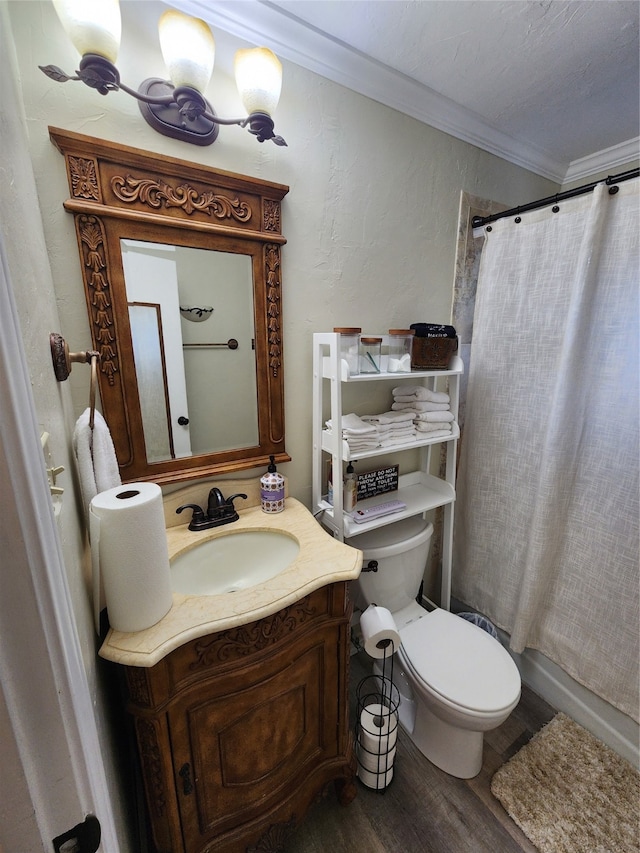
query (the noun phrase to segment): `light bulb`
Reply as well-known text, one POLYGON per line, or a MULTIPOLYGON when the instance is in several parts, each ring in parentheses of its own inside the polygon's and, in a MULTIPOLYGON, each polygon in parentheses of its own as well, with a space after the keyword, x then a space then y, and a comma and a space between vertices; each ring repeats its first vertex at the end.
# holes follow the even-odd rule
POLYGON ((53 0, 54 7, 67 34, 75 47, 82 56, 89 54, 99 54, 115 64, 121 39, 121 21, 119 0, 53 0))
POLYGON ((282 65, 273 52, 267 48, 239 49, 235 56, 235 74, 237 87, 244 106, 248 113, 261 112, 271 115, 276 109, 280 96, 282 84, 282 65))
POLYGON ((215 44, 213 36, 208 26, 203 20, 188 16, 171 8, 163 13, 159 22, 159 36, 162 53, 169 72, 170 79, 176 88, 185 86, 195 89, 201 93, 206 89, 212 74, 215 54, 215 44))

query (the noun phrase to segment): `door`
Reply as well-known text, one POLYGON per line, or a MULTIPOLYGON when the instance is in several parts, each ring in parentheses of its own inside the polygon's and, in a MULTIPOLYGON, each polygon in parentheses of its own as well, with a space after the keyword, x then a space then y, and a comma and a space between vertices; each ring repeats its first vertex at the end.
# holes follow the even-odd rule
POLYGON ((0 730, 3 770, 0 776, 0 798, 5 807, 0 832, 0 846, 8 851, 52 851, 52 840, 94 813, 102 824, 102 850, 111 853, 119 848, 90 694, 74 620, 45 470, 24 347, 10 284, 4 242, 0 238, 0 393, 2 417, 0 421, 0 575, 2 582, 0 609, 0 730))
POLYGON ((280 656, 265 666, 244 668, 221 679, 222 685, 217 690, 213 683, 206 683, 187 693, 169 714, 176 772, 179 778, 178 794, 186 851, 202 850, 207 841, 255 820, 283 800, 286 791, 304 780, 303 767, 309 773, 323 753, 322 674, 325 668, 323 643, 318 643, 284 666, 280 656))
POLYGON ((190 456, 192 451, 189 427, 189 416, 182 341, 175 246, 148 243, 132 240, 121 240, 121 251, 126 284, 136 371, 140 384, 141 407, 148 461, 190 456), (159 431, 165 436, 166 448, 162 443, 162 438, 154 434, 159 431), (162 423, 167 424, 163 430, 158 428, 162 423))

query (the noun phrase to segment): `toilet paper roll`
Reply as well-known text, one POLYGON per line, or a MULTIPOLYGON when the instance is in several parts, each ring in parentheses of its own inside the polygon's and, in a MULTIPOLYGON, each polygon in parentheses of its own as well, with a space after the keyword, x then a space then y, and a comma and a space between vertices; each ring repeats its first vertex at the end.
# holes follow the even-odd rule
POLYGON ((390 769, 393 765, 395 759, 396 749, 395 745, 388 753, 377 754, 367 751, 362 744, 358 743, 356 749, 358 765, 368 771, 381 773, 390 769))
POLYGON ((398 732, 398 716, 396 711, 392 711, 387 705, 375 703, 366 706, 361 712, 359 724, 358 741, 368 753, 375 755, 389 752, 395 746, 398 732))
POLYGON ((369 656, 375 659, 381 659, 392 654, 400 647, 401 639, 391 612, 386 608, 372 604, 361 614, 360 623, 365 650, 369 656))
POLYGON ((155 483, 134 483, 117 487, 100 493, 93 498, 89 506, 93 577, 94 602, 99 601, 100 579, 102 580, 110 625, 113 629, 124 632, 142 631, 157 622, 171 609, 172 599, 169 562, 161 488, 155 483))
POLYGON ((387 787, 393 778, 393 766, 385 773, 378 774, 358 766, 357 771, 357 775, 364 785, 375 790, 381 790, 387 787))

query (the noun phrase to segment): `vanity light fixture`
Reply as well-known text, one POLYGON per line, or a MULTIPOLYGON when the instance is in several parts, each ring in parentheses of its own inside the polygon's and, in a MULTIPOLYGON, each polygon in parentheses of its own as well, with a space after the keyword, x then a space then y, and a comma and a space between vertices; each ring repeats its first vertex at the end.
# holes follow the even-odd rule
POLYGON ((159 22, 159 34, 161 50, 171 79, 151 78, 144 80, 137 91, 121 82, 119 72, 115 64, 120 43, 121 27, 119 0, 53 0, 54 7, 67 34, 82 57, 74 77, 54 65, 38 66, 48 77, 59 82, 80 80, 103 95, 121 90, 137 99, 143 118, 159 133, 194 144, 209 145, 218 137, 219 125, 238 125, 246 128, 261 142, 271 139, 277 145, 286 146, 285 140, 274 133, 274 123, 271 117, 280 97, 282 78, 281 62, 268 48, 262 47, 237 51, 235 59, 235 76, 241 99, 249 115, 236 119, 220 119, 203 95, 213 70, 215 45, 211 31, 205 22, 172 9, 163 12, 159 22))
POLYGON ((211 317, 214 310, 213 306, 184 306, 180 305, 179 307, 180 313, 183 318, 192 322, 201 322, 205 321, 211 317))

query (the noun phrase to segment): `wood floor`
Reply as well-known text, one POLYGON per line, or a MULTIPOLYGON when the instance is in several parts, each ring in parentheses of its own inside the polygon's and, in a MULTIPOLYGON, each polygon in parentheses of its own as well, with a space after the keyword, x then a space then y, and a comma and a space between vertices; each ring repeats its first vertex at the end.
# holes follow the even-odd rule
MULTIPOLYGON (((286 853, 486 853, 538 853, 536 849, 510 818, 490 792, 490 782, 495 771, 524 745, 556 712, 525 686, 517 708, 500 728, 485 734, 482 772, 474 779, 462 780, 451 777, 432 765, 416 748, 404 732, 400 730, 392 782, 384 792, 371 791, 359 782, 357 798, 347 807, 339 806, 332 788, 324 799, 314 805, 297 831, 285 847, 286 853)), ((355 708, 355 688, 362 677, 369 674, 369 660, 363 652, 351 657, 351 682, 355 708)))

